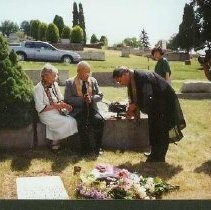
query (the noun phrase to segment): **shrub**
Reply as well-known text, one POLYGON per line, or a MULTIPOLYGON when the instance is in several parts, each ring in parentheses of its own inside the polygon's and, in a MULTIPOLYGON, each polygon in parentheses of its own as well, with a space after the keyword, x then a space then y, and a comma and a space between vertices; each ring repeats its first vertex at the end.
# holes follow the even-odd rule
POLYGON ((46 32, 48 27, 47 24, 43 23, 41 23, 38 30, 38 38, 39 40, 44 41, 46 40, 46 32))
POLYGON ((108 40, 106 36, 101 36, 100 41, 102 44, 103 42, 103 46, 108 46, 108 40))
POLYGON ((71 29, 67 26, 66 25, 63 29, 61 36, 61 38, 66 39, 70 39, 71 33, 71 29))
POLYGON ((84 39, 83 35, 83 31, 81 27, 79 26, 75 26, 72 28, 71 37, 71 42, 74 43, 82 43, 83 41, 83 37, 84 39))
POLYGON ((57 27, 54 23, 50 23, 52 24, 49 24, 46 32, 46 40, 52 43, 57 43, 59 39, 59 31, 57 27))
POLYGON ((31 36, 36 40, 38 40, 38 30, 41 23, 39 20, 32 20, 30 23, 30 28, 31 36))
POLYGON ((9 54, 8 45, 4 39, 2 35, 0 35, 0 112, 1 110, 0 119, 0 129, 9 128, 19 128, 24 127, 32 123, 34 110, 32 89, 33 87, 32 82, 18 64, 17 61, 17 57, 13 51, 9 54))
POLYGON ((64 27, 64 22, 62 17, 57 15, 54 17, 53 23, 57 26, 57 27, 59 30, 59 36, 61 37, 62 32, 64 27))
POLYGON ((90 42, 92 44, 100 42, 99 41, 95 34, 94 33, 91 37, 90 42))

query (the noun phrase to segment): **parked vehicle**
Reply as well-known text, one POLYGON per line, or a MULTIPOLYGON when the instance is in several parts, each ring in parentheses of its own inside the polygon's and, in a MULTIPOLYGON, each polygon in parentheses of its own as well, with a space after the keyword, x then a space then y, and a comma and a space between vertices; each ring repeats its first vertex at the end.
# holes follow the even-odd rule
POLYGON ((59 61, 67 63, 76 63, 80 61, 81 60, 81 56, 77 53, 72 51, 58 49, 46 42, 38 41, 24 41, 17 45, 18 44, 11 44, 10 43, 9 48, 14 50, 18 56, 18 60, 20 61, 29 60, 50 61, 59 61))

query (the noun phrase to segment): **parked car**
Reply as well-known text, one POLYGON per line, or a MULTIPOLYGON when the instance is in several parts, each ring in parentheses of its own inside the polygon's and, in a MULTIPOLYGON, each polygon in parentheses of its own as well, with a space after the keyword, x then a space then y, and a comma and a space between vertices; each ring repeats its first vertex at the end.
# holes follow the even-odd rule
POLYGON ((38 41, 24 41, 17 45, 18 44, 11 44, 10 43, 9 48, 14 50, 18 56, 18 60, 22 61, 26 60, 30 60, 49 61, 59 61, 67 63, 76 63, 80 61, 81 60, 81 56, 77 53, 72 51, 58 49, 46 42, 38 41))

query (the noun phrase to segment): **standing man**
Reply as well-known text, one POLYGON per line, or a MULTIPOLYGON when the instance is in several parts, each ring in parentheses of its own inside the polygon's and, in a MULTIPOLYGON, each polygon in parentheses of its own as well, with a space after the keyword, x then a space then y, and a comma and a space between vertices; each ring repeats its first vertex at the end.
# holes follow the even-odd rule
POLYGON ((177 96, 172 88, 165 80, 155 73, 143 72, 134 71, 123 66, 118 68, 113 71, 113 77, 120 85, 124 85, 128 87, 129 104, 127 114, 126 116, 128 119, 140 117, 140 110, 144 113, 148 114, 149 136, 150 143, 151 147, 151 153, 147 158, 146 162, 165 162, 165 158, 169 144, 169 140, 174 142, 180 140, 183 136, 181 130, 186 127, 186 125, 180 105, 177 96))
POLYGON ((98 84, 96 79, 90 76, 91 67, 87 62, 82 61, 77 64, 77 73, 76 77, 68 79, 66 82, 65 88, 64 101, 69 104, 70 104, 74 107, 73 112, 69 113, 77 120, 78 125, 78 129, 80 137, 81 150, 81 154, 84 155, 88 154, 91 152, 98 154, 102 153, 101 145, 102 141, 104 123, 104 119, 102 117, 98 112, 97 103, 102 100, 103 94, 100 92, 98 84), (91 136, 94 136, 94 141, 95 143, 94 148, 91 148, 91 136), (95 135, 90 135, 93 133, 95 135))

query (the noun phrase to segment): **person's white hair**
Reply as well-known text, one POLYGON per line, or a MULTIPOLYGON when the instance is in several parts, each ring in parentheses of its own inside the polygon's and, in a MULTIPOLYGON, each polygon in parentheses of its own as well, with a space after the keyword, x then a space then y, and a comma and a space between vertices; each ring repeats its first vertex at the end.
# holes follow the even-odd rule
POLYGON ((49 73, 53 73, 58 74, 58 69, 56 67, 49 63, 47 63, 42 67, 41 72, 41 77, 43 77, 43 75, 49 73))
POLYGON ((88 62, 84 61, 80 61, 77 65, 77 71, 78 73, 81 69, 85 69, 89 71, 91 70, 91 67, 88 62))

